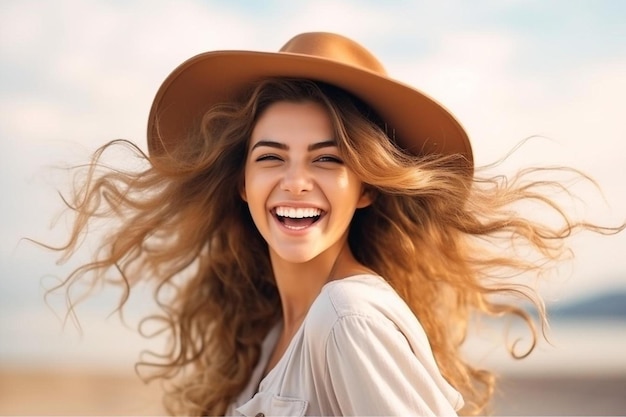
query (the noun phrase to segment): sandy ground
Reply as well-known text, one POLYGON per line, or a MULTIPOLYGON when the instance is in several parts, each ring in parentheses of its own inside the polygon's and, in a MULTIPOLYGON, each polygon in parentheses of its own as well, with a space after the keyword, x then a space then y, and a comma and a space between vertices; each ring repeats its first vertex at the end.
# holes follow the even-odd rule
POLYGON ((493 402, 494 414, 498 415, 523 416, 626 416, 626 375, 591 375, 565 376, 551 375, 546 377, 536 376, 502 378, 493 402))
POLYGON ((102 372, 95 373, 87 371, 23 370, 15 369, 7 370, 0 370, 0 415, 108 415, 122 416, 164 415, 160 397, 161 392, 157 383, 147 385, 131 372, 127 374, 119 372, 102 372))
MULTIPOLYGON (((145 385, 132 374, 77 371, 5 370, 0 369, 0 415, 154 415, 164 414, 160 403, 160 390, 157 384, 145 385)), ((626 415, 626 375, 620 376, 584 376, 517 377, 503 378, 494 402, 493 415, 582 415, 591 416, 626 415)))

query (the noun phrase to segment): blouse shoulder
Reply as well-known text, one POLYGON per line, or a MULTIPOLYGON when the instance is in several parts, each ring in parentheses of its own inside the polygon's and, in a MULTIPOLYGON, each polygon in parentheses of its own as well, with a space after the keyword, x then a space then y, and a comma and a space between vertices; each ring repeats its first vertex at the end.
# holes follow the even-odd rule
POLYGON ((426 336, 418 320, 406 304, 389 283, 379 276, 371 275, 356 275, 326 284, 310 309, 306 319, 307 334, 315 336, 318 341, 325 339, 335 327, 342 325, 346 318, 357 317, 399 329, 405 329, 410 328, 413 334, 420 338, 424 343, 428 343, 426 336))
POLYGON ((368 315, 376 312, 376 300, 380 299, 381 295, 393 290, 383 278, 372 275, 356 275, 327 283, 323 288, 309 310, 309 318, 315 319, 319 314, 327 318, 334 317, 335 319, 356 314, 368 315))
POLYGON ((399 299, 399 297, 389 284, 381 277, 373 275, 357 275, 328 283, 324 288, 321 295, 329 298, 338 316, 341 317, 349 315, 368 315, 376 312, 378 308, 390 303, 395 304, 399 299))
POLYGON ((336 401, 341 404, 341 412, 349 414, 374 413, 378 415, 409 415, 411 410, 438 415, 455 415, 454 411, 463 405, 462 397, 441 375, 433 356, 427 336, 420 322, 397 292, 381 276, 359 275, 332 282, 326 285, 311 307, 305 321, 303 340, 310 355, 310 360, 319 373, 318 378, 338 390, 336 401), (372 381, 372 385, 344 384, 340 380, 350 374, 349 380, 372 381))

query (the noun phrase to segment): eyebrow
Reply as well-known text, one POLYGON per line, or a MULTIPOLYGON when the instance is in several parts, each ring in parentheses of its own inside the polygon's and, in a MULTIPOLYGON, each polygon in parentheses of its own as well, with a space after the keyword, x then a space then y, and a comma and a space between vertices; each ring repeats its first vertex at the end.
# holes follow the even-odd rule
MULTIPOLYGON (((284 150, 288 150, 290 148, 286 144, 274 141, 268 140, 261 140, 255 143, 251 149, 251 151, 258 147, 265 146, 278 149, 284 150)), ((336 147, 337 145, 336 140, 330 140, 326 141, 310 144, 307 148, 308 151, 312 151, 328 147, 336 147)))

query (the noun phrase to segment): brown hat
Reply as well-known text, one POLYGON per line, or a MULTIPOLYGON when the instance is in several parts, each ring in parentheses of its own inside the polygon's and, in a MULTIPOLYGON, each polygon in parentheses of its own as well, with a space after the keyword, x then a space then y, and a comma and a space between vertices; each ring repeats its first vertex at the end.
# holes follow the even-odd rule
POLYGON ((415 155, 434 154, 462 154, 467 161, 467 166, 472 172, 473 162, 472 149, 467 135, 463 128, 447 110, 423 93, 407 85, 389 78, 380 62, 365 48, 353 41, 338 34, 315 32, 299 34, 286 43, 277 53, 250 51, 211 51, 194 56, 181 64, 168 76, 159 89, 153 102, 148 121, 148 147, 151 154, 157 154, 183 140, 190 127, 214 104, 233 100, 254 82, 271 77, 303 78, 328 83, 343 89, 358 97, 372 107, 394 133, 398 144, 415 155))

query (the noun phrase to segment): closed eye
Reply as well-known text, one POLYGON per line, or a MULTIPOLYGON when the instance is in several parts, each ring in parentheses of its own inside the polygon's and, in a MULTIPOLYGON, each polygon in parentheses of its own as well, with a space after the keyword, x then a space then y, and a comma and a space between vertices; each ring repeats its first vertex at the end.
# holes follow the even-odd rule
POLYGON ((314 160, 317 162, 330 162, 339 164, 343 164, 343 160, 336 156, 328 155, 323 155, 314 160))
POLYGON ((283 160, 277 155, 273 154, 265 154, 258 157, 257 157, 255 161, 257 162, 268 161, 279 161, 283 160))

